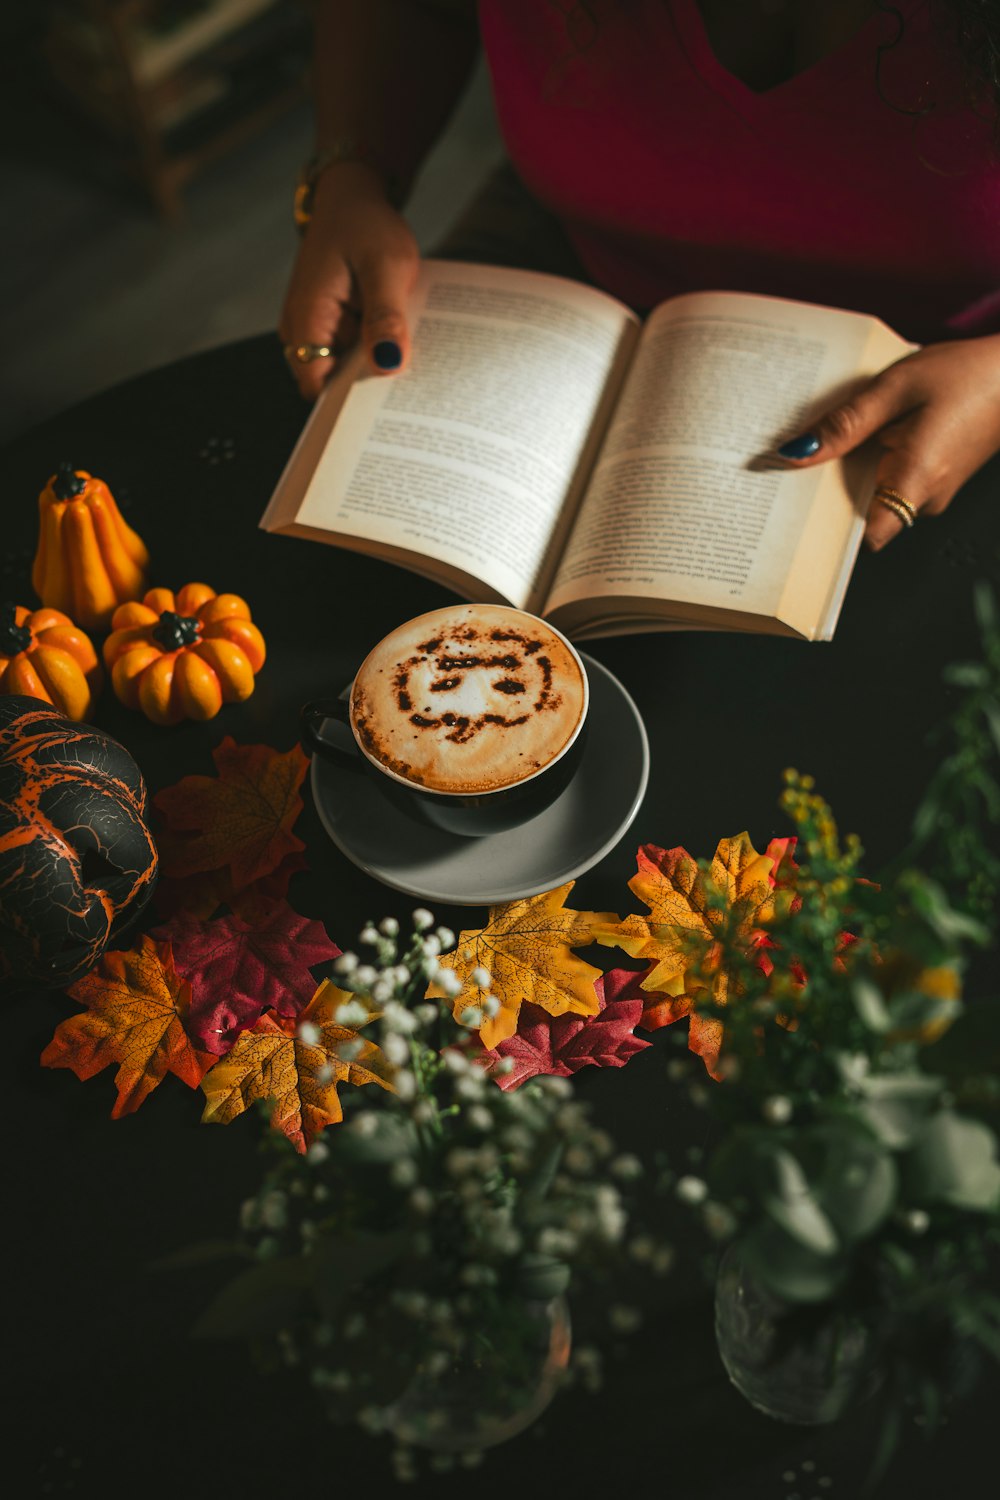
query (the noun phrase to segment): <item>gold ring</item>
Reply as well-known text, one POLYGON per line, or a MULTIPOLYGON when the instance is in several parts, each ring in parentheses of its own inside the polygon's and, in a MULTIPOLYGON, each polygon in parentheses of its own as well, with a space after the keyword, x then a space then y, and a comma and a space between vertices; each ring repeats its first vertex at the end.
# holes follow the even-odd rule
POLYGON ((300 363, 306 364, 318 359, 333 357, 334 351, 330 346, 310 343, 303 343, 298 345, 284 345, 284 354, 286 359, 300 363))
POLYGON ((898 491, 887 486, 879 485, 875 490, 873 498, 888 508, 909 528, 913 526, 917 517, 917 512, 913 505, 898 491))

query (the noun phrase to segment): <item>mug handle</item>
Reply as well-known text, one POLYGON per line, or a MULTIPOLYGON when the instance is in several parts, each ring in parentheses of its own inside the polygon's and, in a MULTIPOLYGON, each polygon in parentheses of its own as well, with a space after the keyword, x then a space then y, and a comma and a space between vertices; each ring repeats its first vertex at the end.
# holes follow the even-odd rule
POLYGON ((314 754, 342 765, 362 769, 363 758, 350 729, 349 706, 349 697, 311 699, 301 708, 299 721, 300 743, 307 754, 314 754), (327 738, 321 732, 325 723, 332 720, 347 731, 336 740, 327 738))

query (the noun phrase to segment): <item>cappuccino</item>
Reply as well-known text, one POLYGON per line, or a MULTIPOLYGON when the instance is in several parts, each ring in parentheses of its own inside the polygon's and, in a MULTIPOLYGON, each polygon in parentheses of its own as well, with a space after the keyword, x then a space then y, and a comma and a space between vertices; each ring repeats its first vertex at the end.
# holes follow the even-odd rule
POLYGON ((377 767, 407 783, 451 795, 494 793, 534 777, 556 761, 577 737, 587 710, 587 681, 579 656, 559 633, 535 617, 509 607, 471 604, 437 609, 402 625, 376 645, 359 670, 351 693, 351 724, 358 743, 377 767))

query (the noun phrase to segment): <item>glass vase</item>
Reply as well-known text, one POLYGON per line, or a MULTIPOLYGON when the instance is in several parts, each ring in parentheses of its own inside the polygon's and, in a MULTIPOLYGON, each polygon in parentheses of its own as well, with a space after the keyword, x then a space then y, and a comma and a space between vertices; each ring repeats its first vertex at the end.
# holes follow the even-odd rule
POLYGON ((507 1369, 490 1357, 459 1357, 444 1371, 421 1366, 399 1398, 383 1413, 386 1428, 403 1444, 449 1453, 480 1450, 500 1444, 529 1427, 553 1400, 569 1361, 571 1338, 569 1310, 564 1297, 545 1302, 520 1303, 514 1313, 520 1326, 517 1369, 507 1369))
POLYGON ((732 1246, 724 1253, 717 1275, 715 1299, 715 1335, 720 1358, 733 1385, 755 1408, 778 1420, 791 1424, 820 1425, 836 1421, 852 1403, 873 1393, 881 1376, 874 1360, 876 1340, 870 1324, 854 1313, 833 1306, 823 1315, 813 1308, 792 1307, 770 1292, 745 1268, 732 1246))

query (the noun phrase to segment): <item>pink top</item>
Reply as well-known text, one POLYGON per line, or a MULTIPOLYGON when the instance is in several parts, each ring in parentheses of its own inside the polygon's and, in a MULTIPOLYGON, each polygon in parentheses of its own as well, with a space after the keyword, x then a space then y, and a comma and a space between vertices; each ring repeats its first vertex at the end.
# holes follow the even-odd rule
POLYGON ((549 0, 479 0, 482 35, 493 80, 499 123, 512 161, 530 190, 559 216, 594 282, 643 311, 670 295, 694 289, 748 290, 874 312, 906 336, 924 340, 1000 329, 1000 158, 992 144, 992 120, 978 117, 965 102, 960 61, 933 31, 926 0, 894 0, 904 22, 899 42, 884 49, 877 87, 878 45, 892 42, 900 26, 893 15, 877 11, 842 48, 780 85, 756 93, 722 66, 711 47, 696 0, 618 0, 581 6, 549 0), (575 11, 597 17, 593 42, 576 48, 569 38, 565 14, 575 11))

